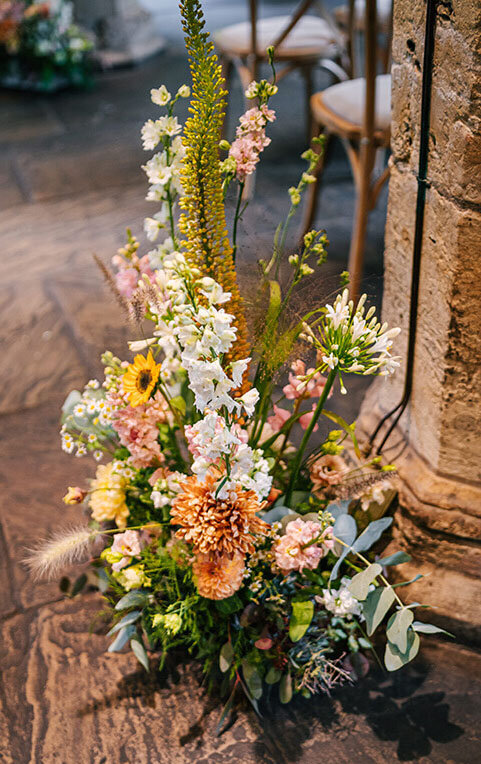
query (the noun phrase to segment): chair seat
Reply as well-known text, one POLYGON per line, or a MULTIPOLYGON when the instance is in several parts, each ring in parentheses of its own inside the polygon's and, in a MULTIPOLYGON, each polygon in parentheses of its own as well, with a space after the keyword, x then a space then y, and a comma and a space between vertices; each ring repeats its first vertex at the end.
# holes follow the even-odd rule
MULTIPOLYGON (((393 0, 377 0, 376 6, 377 12, 378 24, 383 31, 387 31, 390 25, 393 0)), ((333 12, 336 21, 343 27, 347 27, 349 18, 349 4, 344 4, 335 8, 333 12)), ((356 0, 355 5, 355 18, 357 29, 363 29, 365 22, 365 0, 356 0)))
MULTIPOLYGON (((316 16, 308 15, 301 18, 276 50, 276 59, 331 57, 336 54, 338 48, 333 31, 326 21, 316 16)), ((251 51, 251 27, 250 22, 243 22, 229 26, 217 31, 214 35, 215 44, 225 53, 242 57, 248 55, 251 51)), ((273 44, 290 22, 291 17, 287 15, 257 20, 257 44, 259 56, 266 57, 266 49, 273 44)))
MULTIPOLYGON (((365 95, 366 86, 364 77, 339 83, 313 95, 311 101, 311 107, 316 120, 353 137, 361 132, 364 117, 365 95)), ((378 134, 377 138, 382 141, 383 135, 389 132, 391 120, 391 74, 385 74, 376 76, 375 119, 375 129, 378 134)))

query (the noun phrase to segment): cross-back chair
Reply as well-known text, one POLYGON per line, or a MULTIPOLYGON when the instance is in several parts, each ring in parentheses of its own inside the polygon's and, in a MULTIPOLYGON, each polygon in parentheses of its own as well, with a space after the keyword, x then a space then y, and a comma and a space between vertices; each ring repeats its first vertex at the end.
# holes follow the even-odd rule
MULTIPOLYGON (((349 256, 350 289, 354 299, 358 296, 363 267, 366 230, 369 212, 375 207, 380 192, 389 175, 389 167, 384 167, 378 177, 374 177, 378 150, 388 148, 390 141, 391 103, 391 79, 388 73, 378 74, 378 59, 382 60, 387 68, 389 58, 379 45, 380 29, 377 20, 376 0, 365 0, 363 23, 359 23, 355 0, 349 0, 347 27, 348 49, 351 53, 350 76, 346 80, 313 95, 310 101, 314 134, 324 133, 327 140, 332 136, 340 137, 346 150, 353 173, 356 195, 355 211, 349 256), (364 77, 357 76, 354 51, 359 30, 363 35, 364 59, 364 77)), ((311 185, 306 202, 302 231, 305 232, 311 228, 315 216, 320 183, 325 161, 325 150, 320 158, 316 172, 316 182, 311 185)), ((390 47, 390 26, 384 33, 386 47, 390 47)))
POLYGON ((306 123, 310 124, 310 100, 313 90, 313 68, 323 59, 332 59, 338 57, 342 46, 342 38, 333 23, 316 15, 306 15, 316 0, 301 0, 292 14, 263 19, 258 18, 258 0, 249 0, 249 20, 226 27, 213 34, 227 84, 234 68, 236 69, 244 90, 252 80, 257 78, 260 65, 268 60, 267 48, 274 45, 278 82, 294 70, 300 70, 305 82, 306 123))

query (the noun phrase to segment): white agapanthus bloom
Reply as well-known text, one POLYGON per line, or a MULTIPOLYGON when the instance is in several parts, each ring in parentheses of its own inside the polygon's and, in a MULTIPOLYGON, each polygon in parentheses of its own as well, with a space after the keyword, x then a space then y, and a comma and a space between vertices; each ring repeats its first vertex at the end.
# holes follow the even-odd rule
POLYGON ((385 375, 392 373, 399 364, 399 357, 393 357, 390 352, 394 339, 400 332, 399 328, 388 329, 387 324, 380 324, 375 315, 375 309, 371 307, 365 315, 364 305, 367 295, 362 295, 356 307, 350 297, 346 288, 336 299, 333 305, 327 305, 320 321, 314 330, 306 324, 304 328, 304 337, 317 349, 320 360, 318 371, 337 370, 340 374, 344 372, 368 375, 376 374, 385 375))
POLYGON ((151 95, 151 99, 154 104, 161 106, 165 106, 171 99, 171 95, 165 86, 166 85, 162 85, 156 89, 154 88, 150 90, 151 95))

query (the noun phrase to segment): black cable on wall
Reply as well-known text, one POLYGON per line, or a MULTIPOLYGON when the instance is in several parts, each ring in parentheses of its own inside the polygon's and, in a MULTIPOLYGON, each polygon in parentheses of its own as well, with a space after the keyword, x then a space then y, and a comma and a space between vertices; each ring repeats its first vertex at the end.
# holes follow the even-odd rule
POLYGON ((417 181, 418 185, 417 192, 415 224, 412 261, 409 326, 406 372, 403 395, 399 403, 381 419, 369 439, 370 451, 378 434, 384 424, 396 414, 381 442, 377 450, 378 455, 382 450, 406 408, 412 393, 419 296, 419 288, 422 251, 426 190, 429 184, 427 179, 432 81, 432 76, 435 40, 435 34, 438 0, 427 0, 423 63, 419 158, 417 181))

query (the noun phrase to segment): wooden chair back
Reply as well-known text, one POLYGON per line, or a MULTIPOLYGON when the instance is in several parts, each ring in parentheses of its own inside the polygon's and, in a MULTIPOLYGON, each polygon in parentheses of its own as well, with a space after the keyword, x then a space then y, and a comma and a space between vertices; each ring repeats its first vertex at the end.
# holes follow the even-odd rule
MULTIPOLYGON (((356 8, 356 0, 348 0, 348 12, 345 44, 348 61, 347 72, 351 78, 365 76, 365 61, 364 66, 360 65, 358 50, 359 39, 363 34, 365 47, 368 45, 367 36, 370 11, 366 0, 365 2, 364 17, 361 21, 356 8)), ((376 32, 373 41, 371 36, 370 42, 374 45, 377 61, 381 69, 380 73, 389 73, 391 65, 392 26, 393 18, 393 0, 391 0, 389 17, 387 21, 378 18, 377 3, 375 10, 376 14, 375 27, 376 32), (384 35, 384 43, 380 45, 379 35, 382 31, 384 35)))
MULTIPOLYGON (((309 9, 316 0, 302 0, 292 14, 288 22, 273 44, 274 49, 283 43, 290 33, 302 17, 309 9)), ((251 30, 250 39, 250 55, 257 64, 262 57, 258 53, 257 41, 258 0, 249 0, 249 18, 251 30)))

